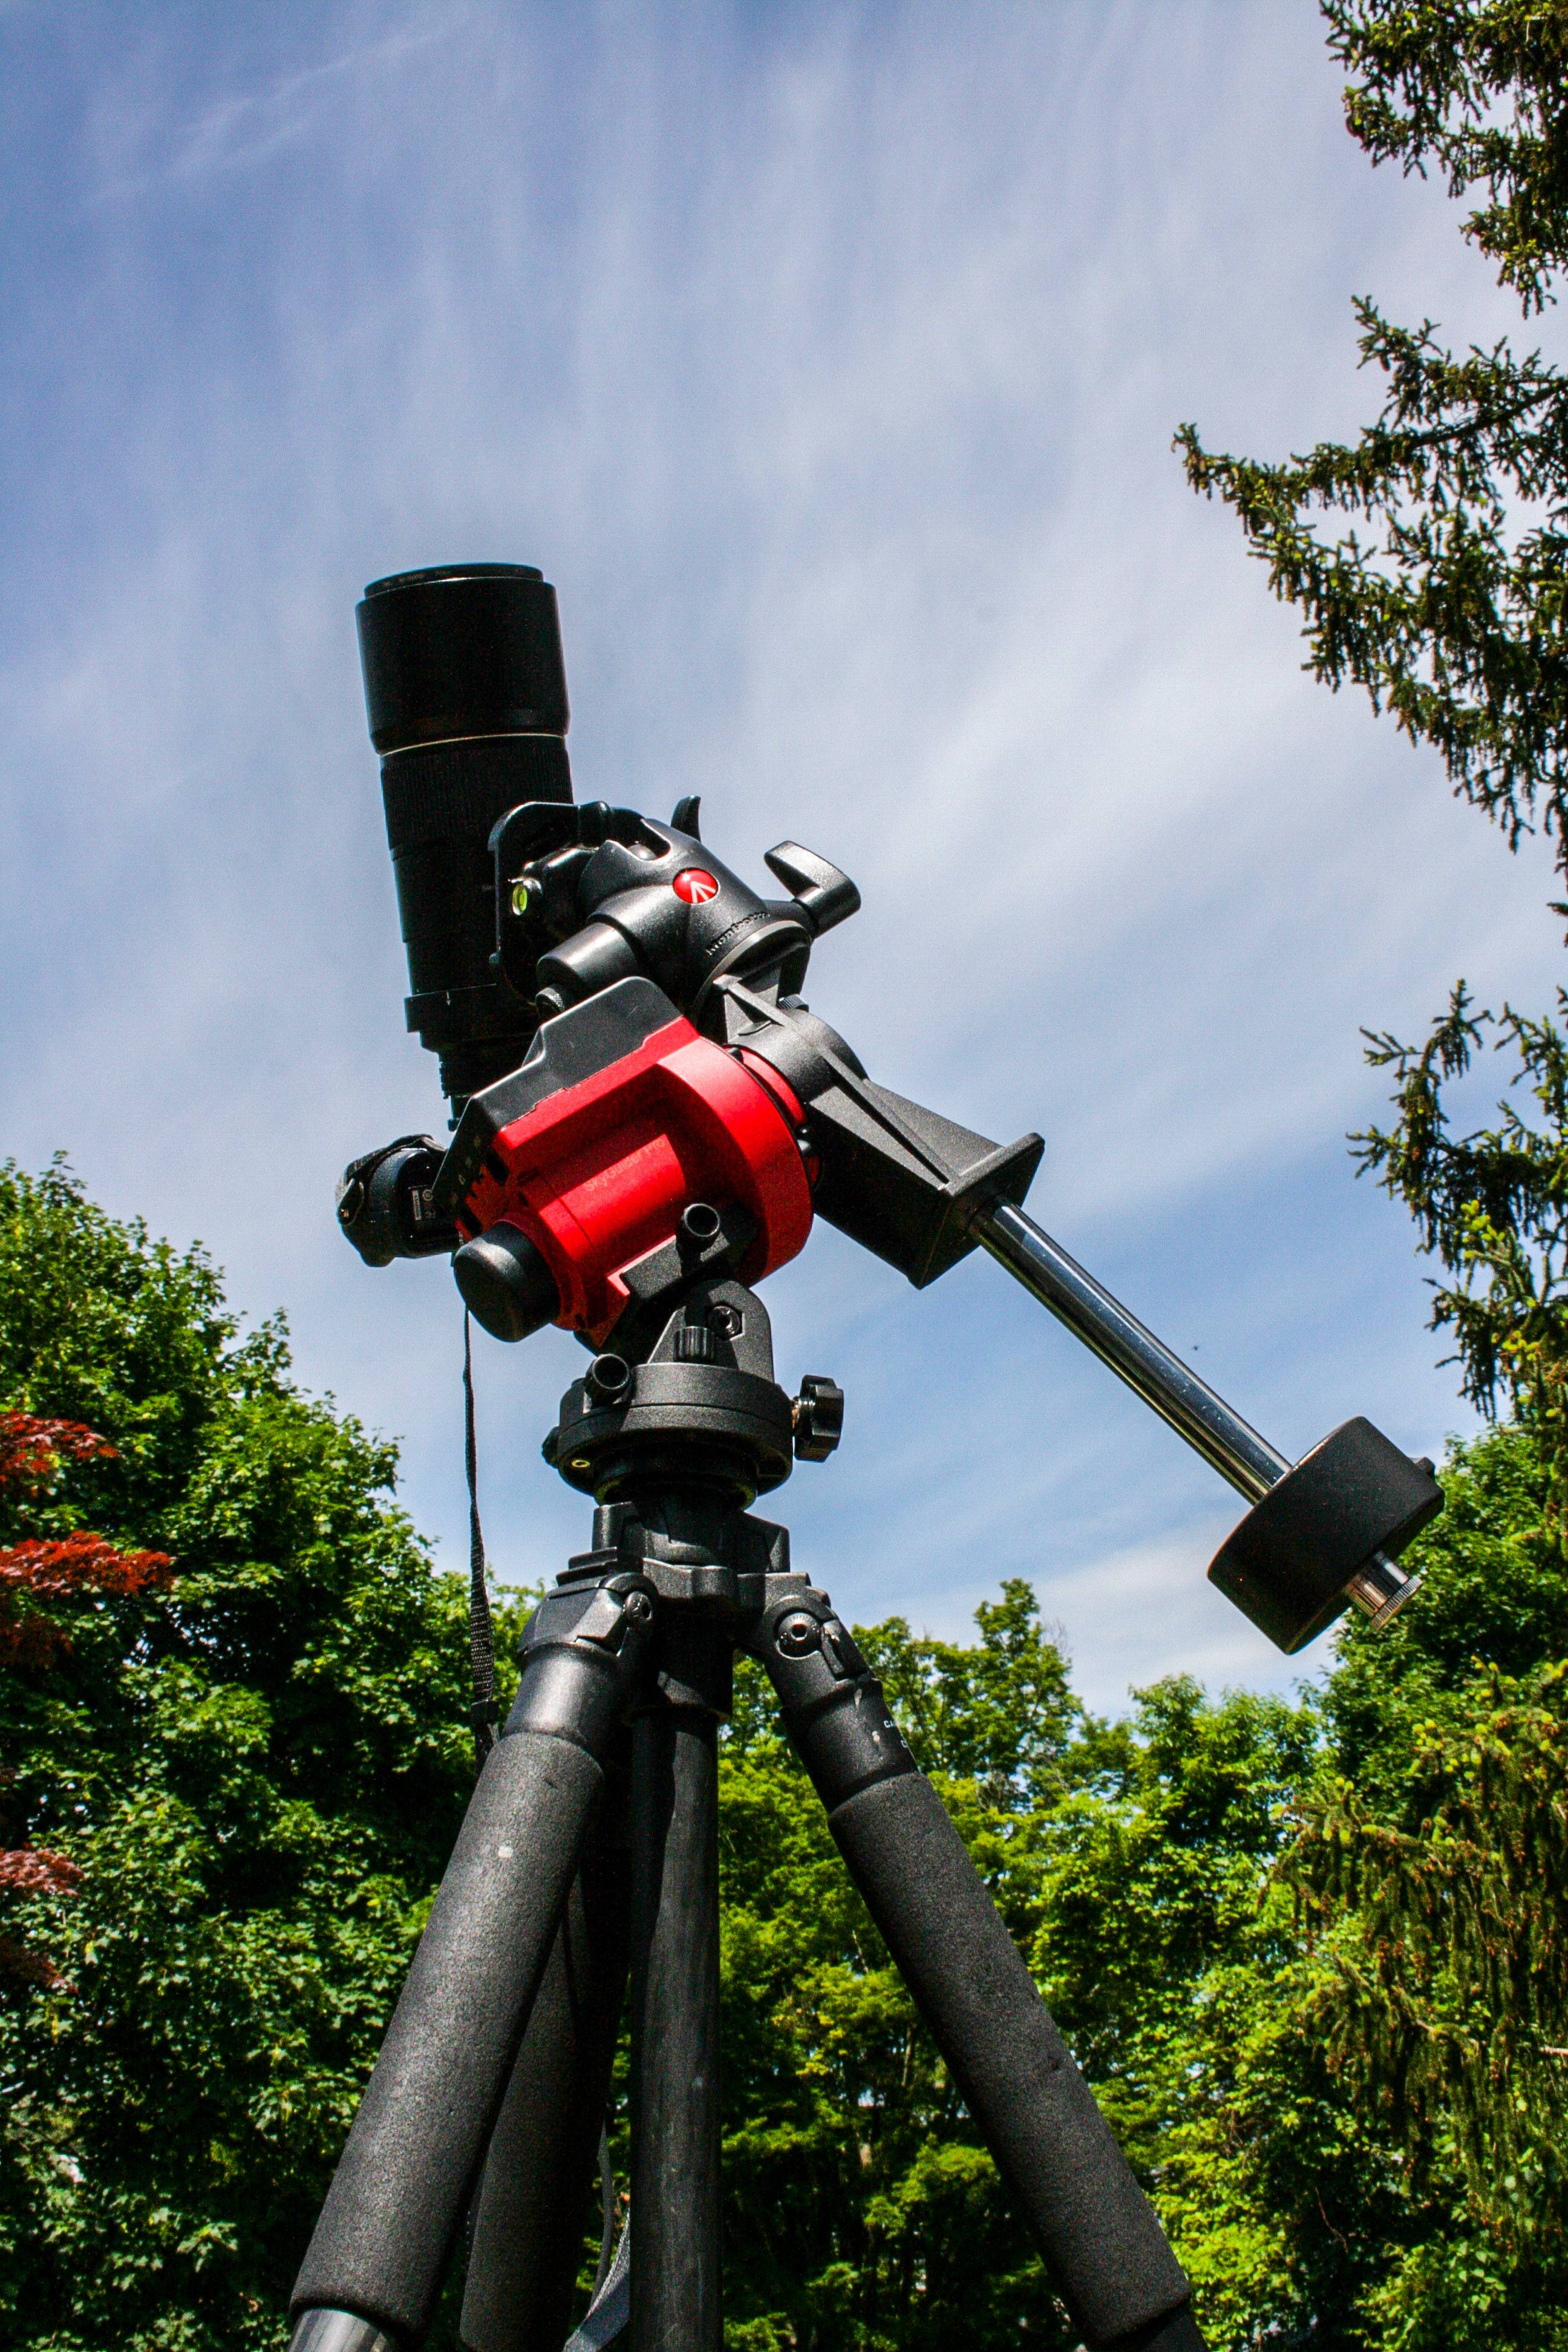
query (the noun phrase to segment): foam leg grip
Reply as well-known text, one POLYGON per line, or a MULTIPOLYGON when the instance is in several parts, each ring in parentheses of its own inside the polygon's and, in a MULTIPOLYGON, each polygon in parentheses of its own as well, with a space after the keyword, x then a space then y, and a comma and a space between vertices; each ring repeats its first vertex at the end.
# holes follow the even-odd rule
POLYGON ((1150 2204, 1136 2182, 1084 2078, 1070 2056, 959 1836, 928 1779, 906 1772, 861 1790, 829 1812, 830 1827, 855 1881, 1036 2239, 1090 2352, 1201 2352, 1202 2340, 1188 2311, 1191 2292, 1150 2204))
POLYGON ((597 1761, 569 1739, 523 1730, 497 1742, 484 1767, 294 2289, 290 2317, 314 2306, 362 2315, 389 2330, 405 2346, 422 2342, 544 1969, 604 1777, 597 1761))
POLYGON ((591 1849, 568 1900, 486 2157, 458 2331, 467 2352, 559 2352, 568 2336, 590 2189, 608 2092, 629 1956, 628 1854, 591 1849))

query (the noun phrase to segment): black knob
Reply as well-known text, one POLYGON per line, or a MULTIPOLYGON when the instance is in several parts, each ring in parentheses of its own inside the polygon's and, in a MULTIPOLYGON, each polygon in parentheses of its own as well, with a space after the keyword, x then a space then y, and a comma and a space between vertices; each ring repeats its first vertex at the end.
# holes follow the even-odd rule
POLYGON ((682 1324, 675 1331, 673 1337, 673 1353, 675 1361, 685 1363, 711 1363, 717 1360, 718 1349, 714 1332, 705 1325, 682 1324))
POLYGON ((614 1352, 605 1352, 594 1358, 584 1380, 584 1384, 591 1397, 602 1407, 615 1407, 625 1401, 632 1383, 632 1369, 625 1359, 614 1352))
POLYGON ((502 1220, 457 1251, 453 1260, 454 1276, 467 1307, 485 1330, 500 1339, 513 1341, 524 1339, 559 1317, 561 1302, 555 1280, 543 1256, 522 1229, 502 1220))
POLYGON ((794 1451, 796 1458, 805 1461, 825 1461, 838 1445, 842 1433, 845 1404, 844 1391, 827 1376, 805 1375, 793 1407, 794 1451))
POLYGON ((453 1251, 458 1237, 451 1222, 436 1217, 430 1190, 443 1158, 440 1147, 429 1136, 405 1136, 380 1150, 363 1156, 349 1165, 338 1188, 337 1214, 341 1228, 367 1264, 383 1266, 397 1256, 416 1257, 453 1251))
POLYGON ((722 1229, 722 1222, 718 1211, 710 1203, 697 1200, 685 1208, 679 1220, 677 1234, 678 1248, 700 1252, 718 1237, 722 1229))

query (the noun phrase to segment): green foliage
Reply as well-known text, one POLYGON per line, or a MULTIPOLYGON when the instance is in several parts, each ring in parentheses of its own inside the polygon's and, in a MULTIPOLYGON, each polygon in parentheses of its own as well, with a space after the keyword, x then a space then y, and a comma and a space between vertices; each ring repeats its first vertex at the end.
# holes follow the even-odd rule
POLYGON ((1516 1423, 1452 1453, 1444 1472, 1446 1511, 1412 1550, 1426 1577, 1417 1601, 1379 1634, 1347 1626, 1322 1696, 1328 1750, 1283 1874, 1300 1891, 1306 1952, 1299 1998, 1301 2021, 1332 2060, 1338 2083, 1384 2150, 1403 2216, 1363 2297, 1372 2343, 1422 2348, 1550 2345, 1567 2341, 1568 2268, 1562 2244, 1568 2149, 1559 2061, 1542 2045, 1568 2041, 1554 2022, 1564 1986, 1561 1665, 1568 1652, 1568 1586, 1550 1512, 1551 1466, 1529 1424, 1516 1423))
POLYGON ((1452 1729, 1481 1713, 1495 1676, 1520 1678, 1568 1654, 1568 1580, 1547 1522, 1548 1474, 1531 1430, 1517 1423, 1451 1449, 1442 1470, 1445 1511, 1411 1546, 1405 1562, 1424 1576, 1418 1600, 1374 1633, 1358 1621, 1345 1620, 1337 1636, 1335 1666, 1321 1695, 1332 1769, 1390 1813, 1399 1811, 1405 1777, 1432 1725, 1452 1729))
POLYGON ((1547 1475, 1529 1430, 1514 1424, 1452 1452, 1443 1472, 1447 1507, 1410 1554, 1426 1577, 1418 1600, 1377 1634, 1347 1623, 1314 1706, 1320 1742, 1288 1805, 1290 1838, 1260 1893, 1257 1934, 1273 1934, 1225 1984, 1217 2034, 1185 2110, 1173 2106, 1162 2200, 1219 2345, 1249 2347, 1268 2329, 1395 2352, 1465 2347, 1495 2352, 1559 2343, 1568 2285, 1561 2245, 1568 2146, 1553 2057, 1564 1974, 1561 1675, 1568 1608, 1560 1551, 1545 1523, 1547 1475))
POLYGON ((1274 464, 1206 452, 1190 424, 1177 436, 1192 487, 1232 506, 1276 595, 1302 608, 1311 671, 1331 687, 1354 683, 1412 739, 1438 749, 1458 790, 1497 819, 1514 842, 1537 815, 1561 841, 1568 811, 1563 747, 1568 701, 1563 597, 1568 540, 1562 504, 1568 490, 1568 383, 1536 354, 1516 359, 1505 342, 1457 358, 1438 345, 1432 321, 1412 330, 1391 324, 1369 299, 1356 301, 1362 360, 1386 379, 1382 413, 1353 445, 1321 444, 1305 456, 1274 464), (1325 537, 1310 518, 1315 507, 1361 519, 1374 533, 1325 537))
POLYGON ((1568 1882, 1568 1664, 1555 1664, 1521 1683, 1494 1675, 1480 1716, 1454 1727, 1426 1726, 1394 1819, 1385 1819, 1353 1783, 1339 1780, 1317 1796, 1289 1866, 1314 1922, 1329 1926, 1315 2009, 1327 2032, 1331 2059, 1352 2091, 1385 2107, 1411 2158, 1413 2194, 1421 2195, 1444 2158, 1454 2158, 1477 2207, 1516 2256, 1563 2235, 1563 2059, 1568 2055, 1568 1978, 1562 1968, 1568 1882))
POLYGON ((959 1780, 979 1782, 999 1810, 1047 1800, 1062 1792, 1065 1758, 1084 1713, 1068 1683, 1067 1661, 1041 1627, 1032 1590, 1021 1579, 1004 1581, 1000 1601, 980 1604, 974 1620, 982 1639, 976 1647, 912 1638, 905 1620, 895 1618, 868 1632, 866 1654, 930 1767, 959 1780))
MULTIPOLYGON (((1312 1767, 1317 1733, 1311 1709, 1238 1692, 1215 1706, 1183 1677, 1140 1694, 1131 1720, 1092 1738, 1101 1769, 1064 1803, 1053 1826, 1053 1868, 1034 1961, 1043 1988, 1140 2176, 1152 2187, 1193 2282, 1210 2343, 1228 2343, 1230 2326, 1295 2318, 1304 2300, 1292 2274, 1291 2183, 1275 2179, 1258 2187, 1235 2159, 1247 2098, 1256 2095, 1247 2051, 1271 2018, 1294 1949, 1289 1906, 1268 1892, 1269 1871, 1289 1835, 1289 1809, 1312 1767)), ((1303 2158, 1333 2212, 1343 2201, 1321 2147, 1304 2146, 1301 2116, 1286 2155, 1303 2158)), ((1332 2263, 1336 2242, 1314 2216, 1310 2246, 1332 2263)))
POLYGON ((58 1603, 69 1644, 45 1665, 16 1665, 0 1683, 5 1844, 55 1850, 80 1870, 75 1888, 6 1895, 6 1927, 50 1960, 58 1982, 0 1974, 0 2336, 47 2352, 116 2344, 195 2352, 279 2343, 286 2294, 471 1785, 462 1588, 440 1576, 386 1496, 395 1454, 293 1388, 280 1326, 237 1339, 211 1265, 103 1216, 59 1166, 37 1180, 0 1171, 0 1402, 84 1422, 113 1442, 116 1457, 72 1463, 48 1492, 12 1505, 11 1535, 94 1528, 174 1556, 172 1588, 58 1603))
POLYGON ((1346 123, 1375 163, 1394 159, 1424 175, 1428 157, 1436 162, 1455 198, 1484 183, 1491 201, 1468 215, 1462 230, 1497 265, 1500 280, 1518 291, 1528 311, 1545 303, 1552 271, 1568 252, 1568 14, 1552 0, 1323 0, 1332 55, 1362 78, 1345 89, 1346 123))

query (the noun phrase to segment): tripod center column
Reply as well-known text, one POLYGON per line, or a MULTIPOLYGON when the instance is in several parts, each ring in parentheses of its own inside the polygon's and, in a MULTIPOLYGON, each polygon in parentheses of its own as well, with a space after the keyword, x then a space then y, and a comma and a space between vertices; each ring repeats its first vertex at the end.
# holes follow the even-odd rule
POLYGON ((632 2352, 721 2352, 721 2116, 719 2069, 720 1962, 717 1738, 720 1717, 729 1709, 732 1654, 728 1628, 688 1620, 666 1618, 657 1679, 633 1725, 634 1942, 632 2084, 632 2352))

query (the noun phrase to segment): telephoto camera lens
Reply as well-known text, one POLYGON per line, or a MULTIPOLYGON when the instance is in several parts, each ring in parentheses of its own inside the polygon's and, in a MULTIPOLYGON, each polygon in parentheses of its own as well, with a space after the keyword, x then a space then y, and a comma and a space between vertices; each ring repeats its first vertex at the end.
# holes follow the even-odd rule
POLYGON ((412 992, 406 1005, 407 1024, 440 1058, 441 1085, 455 1105, 517 1066, 535 1029, 535 1015, 489 967, 497 933, 489 836, 498 819, 522 801, 572 801, 566 742, 568 706, 555 593, 537 569, 521 564, 448 565, 389 577, 369 584, 356 614, 371 736, 382 761, 383 794, 412 992))

